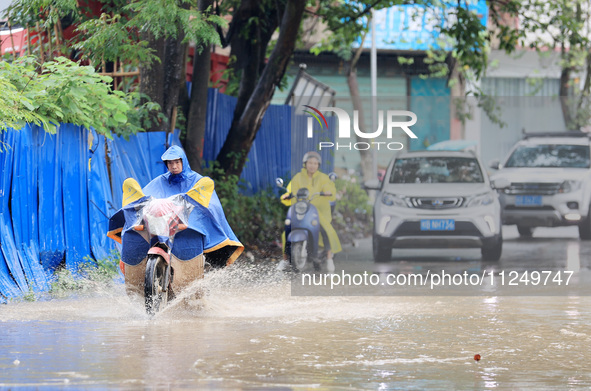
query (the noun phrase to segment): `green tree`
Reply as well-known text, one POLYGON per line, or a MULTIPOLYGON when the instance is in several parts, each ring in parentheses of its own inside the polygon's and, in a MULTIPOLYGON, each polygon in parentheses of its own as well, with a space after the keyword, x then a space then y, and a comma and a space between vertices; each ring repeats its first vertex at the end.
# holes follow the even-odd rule
MULTIPOLYGON (((224 172, 234 175, 240 174, 276 87, 280 85, 301 33, 302 20, 313 17, 326 25, 335 47, 350 49, 352 43, 367 31, 367 24, 360 21, 373 10, 400 4, 418 4, 440 8, 444 4, 440 1, 414 0, 365 0, 345 2, 326 0, 202 0, 198 3, 194 0, 137 0, 133 1, 113 0, 102 5, 103 16, 94 18, 73 0, 17 0, 9 10, 11 21, 27 26, 42 22, 42 29, 49 31, 65 17, 81 23, 79 29, 82 33, 69 46, 78 50, 95 65, 122 59, 140 68, 140 91, 161 106, 165 121, 153 120, 150 130, 168 130, 174 120, 174 115, 182 90, 186 43, 192 39, 201 50, 214 43, 231 47, 230 74, 236 85, 237 104, 228 136, 217 158, 218 163, 224 172), (232 16, 227 32, 220 31, 224 24, 222 16, 232 16)), ((453 22, 441 27, 441 32, 453 39, 454 49, 449 56, 467 67, 478 77, 486 67, 486 50, 491 35, 480 22, 476 14, 460 4, 449 12, 453 14, 453 22)), ((186 105, 185 118, 189 118, 187 138, 185 144, 192 165, 198 167, 203 135, 207 79, 203 77, 194 81, 191 102, 186 105)), ((505 48, 510 51, 516 41, 516 31, 500 27, 494 34, 499 35, 505 48)), ((494 0, 489 3, 500 14, 512 9, 516 3, 494 0)), ((205 66, 207 57, 197 57, 196 65, 205 66)), ((201 68, 197 75, 209 72, 201 68)))
POLYGON ((523 32, 521 42, 523 46, 535 49, 543 56, 550 52, 559 52, 561 73, 559 94, 564 121, 567 128, 577 130, 589 125, 591 118, 591 113, 589 109, 591 88, 591 26, 590 22, 591 6, 589 2, 580 0, 547 2, 536 0, 524 0, 515 13, 521 22, 523 32))
POLYGON ((141 0, 135 1, 117 0, 98 2, 67 0, 15 0, 5 13, 13 25, 18 24, 45 35, 45 43, 29 49, 43 61, 50 58, 57 52, 78 60, 87 61, 99 70, 114 70, 115 64, 125 64, 125 70, 139 69, 140 76, 139 93, 142 98, 138 105, 150 102, 160 107, 161 114, 151 113, 151 121, 144 122, 145 130, 168 130, 175 121, 179 95, 184 88, 186 59, 185 52, 189 41, 195 42, 199 51, 211 44, 219 43, 219 36, 215 27, 226 24, 221 17, 197 10, 197 2, 189 0, 141 0), (76 35, 66 43, 58 32, 68 24, 77 24, 76 35), (100 16, 96 16, 90 9, 91 5, 100 6, 100 16))
POLYGON ((111 129, 125 136, 140 130, 140 125, 137 120, 137 109, 133 101, 133 94, 126 94, 120 91, 113 91, 110 85, 111 77, 98 75, 92 67, 80 65, 62 57, 40 64, 35 57, 22 57, 12 62, 0 61, 0 87, 3 91, 0 95, 0 132, 9 128, 19 129, 27 123, 42 125, 47 132, 55 133, 59 123, 71 123, 91 128, 111 138, 111 129))
MULTIPOLYGON (((433 26, 439 36, 434 46, 425 51, 425 57, 421 60, 427 67, 427 72, 419 75, 424 78, 431 77, 447 78, 449 86, 459 85, 462 91, 465 79, 477 79, 483 75, 487 65, 490 42, 495 38, 505 43, 504 49, 510 51, 514 49, 519 32, 513 29, 505 28, 502 16, 510 9, 515 7, 512 2, 488 1, 488 6, 496 8, 490 19, 494 29, 487 30, 474 10, 470 9, 467 2, 456 2, 418 1, 409 2, 389 1, 373 2, 373 11, 394 5, 411 4, 418 6, 416 16, 420 18, 429 14, 431 19, 425 22, 433 26)), ((332 10, 318 10, 318 17, 325 20, 331 33, 322 41, 311 49, 315 55, 327 50, 336 53, 346 62, 346 75, 353 106, 358 113, 359 123, 362 128, 365 124, 357 77, 357 63, 363 49, 363 44, 370 29, 370 14, 369 7, 363 7, 356 11, 346 8, 339 13, 332 10), (363 43, 356 48, 351 45, 359 40, 363 43), (357 23, 350 22, 357 19, 357 23)), ((374 178, 371 150, 361 150, 361 170, 365 180, 374 178)), ((416 60, 399 55, 398 60, 402 66, 412 66, 416 60)), ((481 90, 471 91, 484 102, 481 90)), ((485 112, 491 116, 492 109, 485 112)))

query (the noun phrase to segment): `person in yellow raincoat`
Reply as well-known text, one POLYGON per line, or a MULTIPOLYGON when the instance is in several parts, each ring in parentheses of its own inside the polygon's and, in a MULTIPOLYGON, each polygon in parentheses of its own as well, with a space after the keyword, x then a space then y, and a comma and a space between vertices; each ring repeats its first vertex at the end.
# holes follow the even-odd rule
MULTIPOLYGON (((329 176, 321 172, 319 168, 322 162, 320 154, 314 151, 306 153, 303 158, 303 167, 300 172, 295 175, 287 187, 287 192, 281 198, 283 204, 290 206, 296 202, 296 198, 290 196, 297 193, 299 189, 304 187, 308 189, 311 194, 323 192, 324 196, 314 197, 311 202, 317 209, 321 228, 321 234, 319 238, 319 245, 323 247, 327 250, 327 271, 332 272, 335 270, 333 258, 333 254, 340 252, 342 249, 338 236, 335 230, 331 225, 332 219, 331 207, 330 203, 336 201, 336 188, 334 182, 330 180, 329 176)), ((285 232, 282 237, 284 246, 283 260, 278 265, 278 270, 284 270, 288 265, 286 252, 289 248, 285 244, 285 232)))

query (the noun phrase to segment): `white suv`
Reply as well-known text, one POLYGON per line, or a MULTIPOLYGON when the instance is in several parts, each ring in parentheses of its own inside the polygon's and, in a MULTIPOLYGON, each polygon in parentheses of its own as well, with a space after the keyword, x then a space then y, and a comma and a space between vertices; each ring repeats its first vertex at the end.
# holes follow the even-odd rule
POLYGON ((503 211, 502 215, 504 224, 517 226, 520 235, 526 237, 531 236, 534 227, 543 226, 548 227, 559 226, 578 225, 580 239, 591 240, 591 220, 589 216, 591 196, 590 141, 587 133, 577 132, 560 132, 558 133, 536 133, 527 135, 513 147, 505 161, 501 164, 497 161, 491 162, 491 168, 500 170, 490 178, 497 186, 503 211))
POLYGON ((481 248, 482 257, 486 260, 499 261, 502 252, 501 209, 497 194, 491 187, 488 177, 479 160, 472 152, 432 151, 401 153, 391 161, 381 184, 377 181, 367 181, 365 188, 378 190, 374 207, 373 253, 375 261, 390 260, 392 248, 447 248, 454 247, 481 248))

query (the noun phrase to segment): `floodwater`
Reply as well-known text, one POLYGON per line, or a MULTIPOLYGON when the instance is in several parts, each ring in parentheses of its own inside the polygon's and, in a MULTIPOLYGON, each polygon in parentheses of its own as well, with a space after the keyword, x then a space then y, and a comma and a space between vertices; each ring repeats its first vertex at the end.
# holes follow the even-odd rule
POLYGON ((141 303, 128 299, 121 285, 95 287, 92 294, 58 299, 13 303, 0 306, 0 388, 103 389, 282 389, 396 389, 403 390, 442 389, 552 389, 561 390, 591 387, 590 357, 591 333, 590 296, 560 296, 528 297, 425 296, 299 297, 291 295, 290 280, 268 267, 264 271, 252 266, 234 267, 208 275, 200 285, 205 292, 203 300, 178 299, 162 313, 150 318, 144 313, 141 303))

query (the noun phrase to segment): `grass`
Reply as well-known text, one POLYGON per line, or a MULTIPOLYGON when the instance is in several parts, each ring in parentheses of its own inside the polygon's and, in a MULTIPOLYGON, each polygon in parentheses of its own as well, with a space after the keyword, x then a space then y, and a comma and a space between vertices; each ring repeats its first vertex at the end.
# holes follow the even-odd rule
POLYGON ((53 296, 67 296, 74 292, 79 293, 89 291, 95 291, 98 286, 109 286, 114 283, 115 278, 119 276, 119 265, 120 255, 118 251, 113 250, 106 258, 95 260, 90 257, 84 257, 85 262, 80 265, 78 271, 73 273, 72 271, 64 267, 58 268, 54 274, 54 280, 48 293, 53 296))

